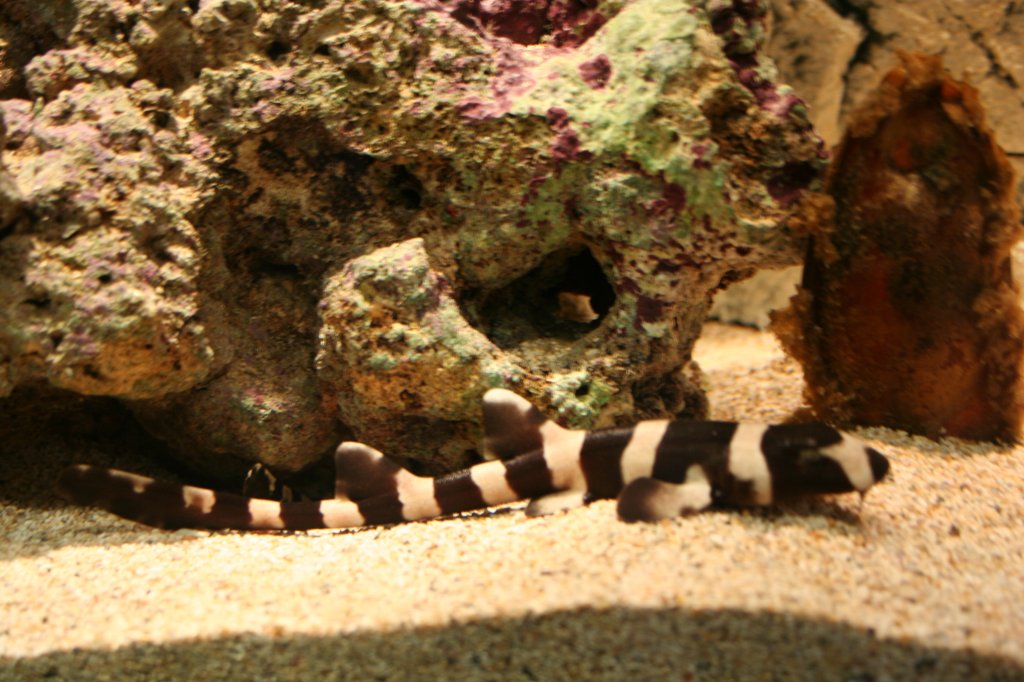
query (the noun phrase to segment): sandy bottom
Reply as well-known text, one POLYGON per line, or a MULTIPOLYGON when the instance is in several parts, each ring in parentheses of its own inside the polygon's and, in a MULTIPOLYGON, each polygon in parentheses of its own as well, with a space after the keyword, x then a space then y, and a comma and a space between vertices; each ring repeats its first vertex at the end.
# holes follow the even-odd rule
MULTIPOLYGON (((860 503, 853 495, 752 512, 714 512, 648 525, 619 523, 611 501, 541 520, 524 518, 520 505, 443 520, 355 531, 283 535, 152 531, 94 510, 70 508, 56 498, 50 485, 60 467, 74 461, 104 462, 159 474, 131 438, 104 442, 96 425, 63 428, 14 415, 0 416, 7 434, 0 447, 6 469, 0 472, 0 679, 215 679, 687 680, 691 679, 992 680, 1024 679, 1024 456, 1020 450, 951 440, 937 443, 878 428, 859 433, 891 458, 894 476, 860 503)), ((704 336, 696 353, 705 368, 715 418, 779 420, 801 405, 801 374, 766 334, 714 325, 704 336)))

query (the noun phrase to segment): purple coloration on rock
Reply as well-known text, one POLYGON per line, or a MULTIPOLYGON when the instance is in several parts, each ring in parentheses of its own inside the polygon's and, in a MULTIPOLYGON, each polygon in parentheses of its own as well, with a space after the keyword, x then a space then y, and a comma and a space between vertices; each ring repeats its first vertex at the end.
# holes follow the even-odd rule
POLYGON ((706 143, 697 143, 692 146, 692 150, 695 158, 693 164, 694 168, 704 170, 711 168, 712 165, 710 161, 706 156, 710 150, 710 146, 706 143))
MULTIPOLYGON (((551 158, 559 165, 566 162, 578 160, 585 161, 592 157, 591 153, 580 148, 580 140, 578 135, 571 127, 568 113, 564 108, 554 107, 548 109, 546 116, 547 124, 557 133, 551 144, 550 150, 551 158)), ((531 193, 535 192, 537 188, 536 183, 531 183, 531 193)))
POLYGON ((646 295, 642 295, 637 297, 637 314, 636 319, 638 327, 645 323, 658 321, 662 319, 666 305, 666 303, 646 295))
POLYGON ((720 7, 712 11, 710 16, 712 28, 723 41, 723 50, 736 70, 752 69, 758 67, 758 60, 747 35, 739 27, 746 29, 756 23, 762 23, 766 15, 760 2, 745 3, 740 0, 734 0, 730 6, 720 7))
POLYGON ((473 121, 481 121, 496 118, 501 112, 492 106, 492 103, 485 101, 477 97, 472 97, 464 100, 457 104, 455 108, 456 112, 464 118, 473 121))
POLYGON ((490 83, 491 99, 485 99, 477 95, 467 97, 456 105, 456 110, 467 119, 481 121, 497 118, 507 113, 514 98, 529 90, 535 84, 529 63, 519 50, 512 46, 505 44, 495 46, 495 73, 490 83))
POLYGON ((581 149, 578 135, 570 128, 566 127, 557 134, 550 148, 551 158, 557 162, 562 162, 580 160, 586 160, 592 157, 590 152, 581 149))
POLYGON ((607 55, 602 54, 581 64, 578 69, 581 77, 589 86, 595 89, 599 89, 603 88, 607 85, 612 73, 612 65, 607 55))
POLYGON ((755 24, 763 23, 768 14, 768 5, 760 0, 733 0, 730 4, 716 7, 709 12, 712 30, 721 37, 736 38, 739 34, 732 31, 737 25, 737 19, 741 20, 746 27, 750 27, 755 24))
POLYGON ((581 0, 457 0, 446 2, 442 0, 442 6, 448 8, 453 18, 467 26, 522 45, 536 45, 547 37, 555 47, 578 47, 591 37, 607 20, 596 9, 597 2, 581 0))
MULTIPOLYGON (((591 153, 580 149, 580 136, 574 131, 569 123, 569 117, 568 112, 558 106, 553 106, 549 109, 546 117, 549 125, 556 133, 555 138, 551 143, 551 158, 558 166, 569 161, 586 161, 594 157, 591 153)), ((530 182, 530 194, 535 193, 539 185, 535 182, 530 182)))
MULTIPOLYGON (((762 27, 767 17, 767 5, 757 0, 733 0, 730 5, 718 7, 710 13, 712 28, 723 41, 723 49, 738 80, 752 95, 760 108, 781 119, 791 119, 794 110, 805 106, 803 100, 787 88, 780 92, 780 87, 767 74, 774 74, 774 68, 766 69, 766 64, 760 59, 750 38, 740 27, 748 29, 762 27)), ((820 161, 829 158, 825 142, 817 138, 808 121, 803 127, 807 134, 817 139, 816 158, 820 161)), ((784 198, 783 205, 788 206, 797 195, 788 190, 779 193, 784 198)))
POLYGON ((775 97, 775 88, 774 84, 768 81, 758 74, 756 68, 740 68, 737 72, 737 76, 739 80, 755 97, 759 105, 763 105, 775 97))
POLYGON ((687 194, 685 188, 675 183, 666 183, 663 188, 661 197, 648 204, 648 210, 654 215, 659 215, 667 212, 678 213, 686 207, 687 201, 687 194))
POLYGON ((804 101, 798 96, 792 93, 780 95, 776 89, 773 94, 764 104, 765 109, 780 117, 785 117, 789 115, 795 107, 805 105, 804 101))
POLYGON ((780 117, 788 116, 794 107, 804 105, 803 101, 794 93, 780 94, 776 85, 762 76, 753 68, 743 68, 738 71, 737 75, 740 81, 755 97, 759 106, 780 117))
POLYGON ((550 127, 556 131, 565 129, 569 124, 569 116, 567 111, 561 107, 550 107, 546 113, 546 119, 550 127))

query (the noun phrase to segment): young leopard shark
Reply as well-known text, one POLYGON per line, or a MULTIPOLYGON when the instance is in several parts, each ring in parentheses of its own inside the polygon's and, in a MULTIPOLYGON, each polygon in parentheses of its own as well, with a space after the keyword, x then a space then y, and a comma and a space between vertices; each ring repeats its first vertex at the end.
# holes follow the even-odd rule
POLYGON ((585 431, 563 429, 526 400, 506 389, 491 389, 483 398, 484 452, 493 459, 441 477, 416 476, 371 447, 357 442, 344 442, 337 448, 335 498, 322 500, 277 501, 164 482, 122 471, 85 465, 68 466, 59 477, 58 490, 75 504, 98 506, 122 517, 155 527, 257 530, 294 530, 355 527, 423 520, 528 499, 527 515, 543 515, 583 505, 594 499, 617 498, 618 515, 625 521, 652 521, 697 512, 713 505, 738 506, 763 505, 799 496, 866 491, 886 476, 890 465, 883 455, 852 436, 822 424, 770 425, 713 421, 644 420, 632 427, 585 431))

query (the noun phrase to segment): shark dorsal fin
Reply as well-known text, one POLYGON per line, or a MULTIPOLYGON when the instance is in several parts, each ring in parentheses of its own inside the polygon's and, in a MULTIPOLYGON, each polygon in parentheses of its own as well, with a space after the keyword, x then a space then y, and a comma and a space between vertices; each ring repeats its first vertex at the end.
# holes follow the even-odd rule
POLYGON ((529 401, 506 389, 491 389, 483 396, 484 452, 486 456, 501 459, 507 459, 542 449, 546 433, 561 429, 551 422, 529 401))
POLYGON ((363 500, 381 495, 395 494, 405 478, 415 478, 412 474, 377 450, 362 443, 347 441, 340 444, 335 453, 335 498, 357 501, 363 500))

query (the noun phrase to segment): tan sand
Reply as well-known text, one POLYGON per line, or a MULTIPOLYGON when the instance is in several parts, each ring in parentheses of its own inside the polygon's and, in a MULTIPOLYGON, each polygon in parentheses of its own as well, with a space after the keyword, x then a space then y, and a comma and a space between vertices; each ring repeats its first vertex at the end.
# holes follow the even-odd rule
MULTIPOLYGON (((542 519, 526 519, 518 506, 443 520, 356 531, 282 535, 154 531, 93 510, 68 508, 52 493, 51 480, 70 461, 109 462, 157 471, 128 446, 124 452, 39 424, 8 419, 3 461, 14 470, 0 474, 0 679, 227 679, 450 680, 686 679, 1024 680, 1024 457, 1021 450, 953 441, 938 444, 880 428, 860 433, 893 460, 893 480, 874 489, 862 507, 853 495, 766 511, 708 513, 649 525, 619 523, 611 501, 542 519)), ((779 420, 801 405, 799 372, 766 334, 713 325, 696 352, 706 368, 715 417, 779 420)))

